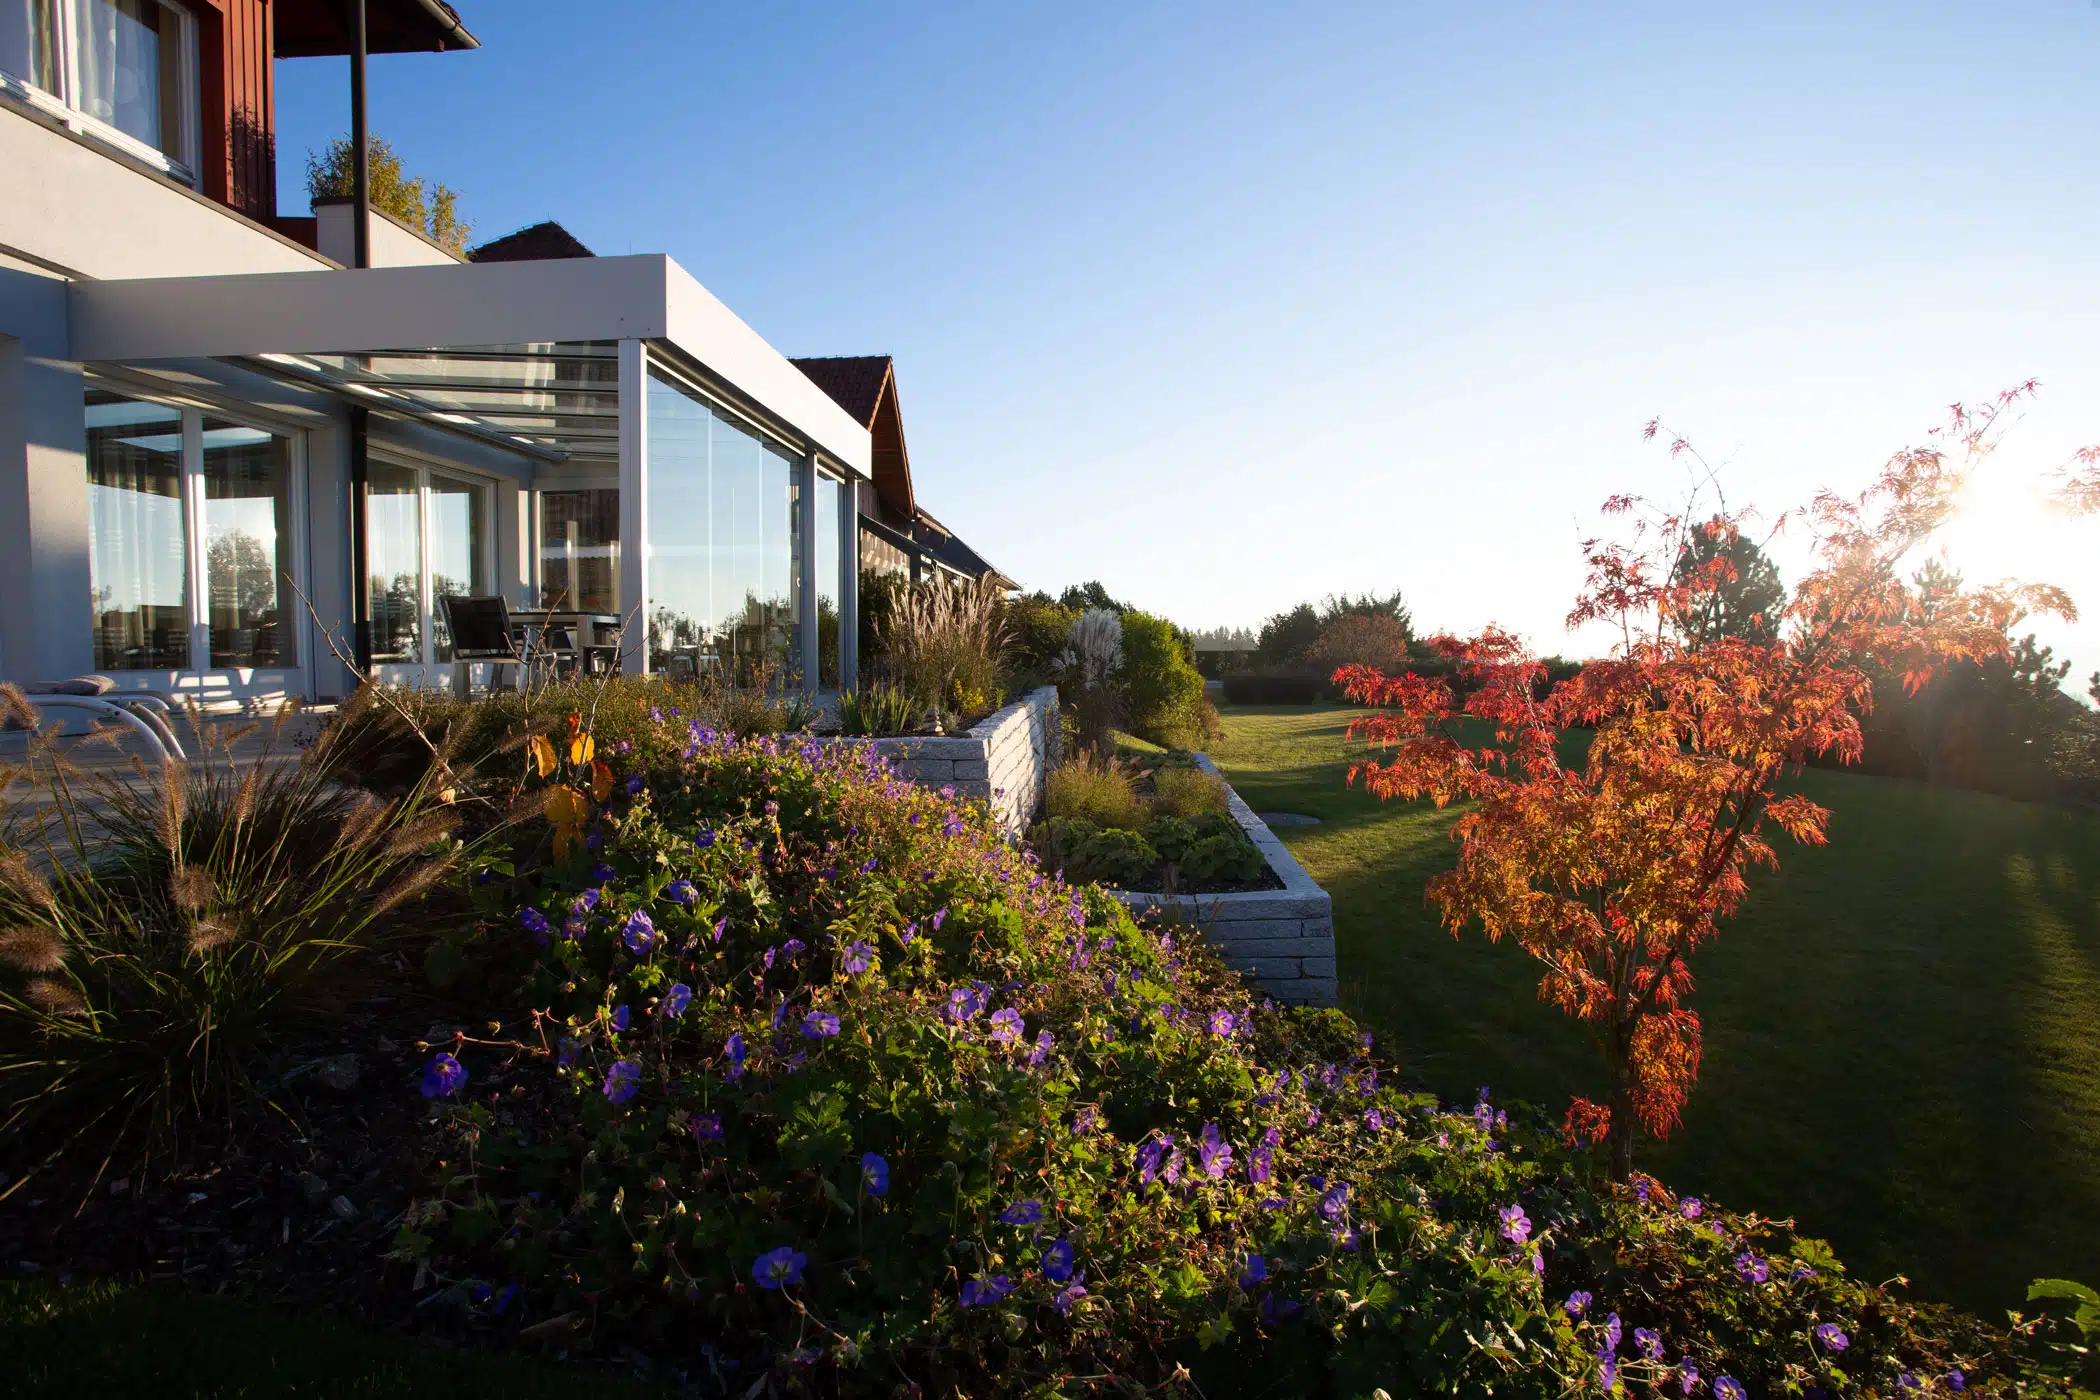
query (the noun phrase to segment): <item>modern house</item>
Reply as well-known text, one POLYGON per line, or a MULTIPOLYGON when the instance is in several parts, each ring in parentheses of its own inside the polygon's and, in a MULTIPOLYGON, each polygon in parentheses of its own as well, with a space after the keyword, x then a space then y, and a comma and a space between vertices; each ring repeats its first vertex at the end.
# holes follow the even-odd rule
MULTIPOLYGON (((761 655, 820 685, 853 674, 863 495, 873 489, 878 436, 665 256, 592 257, 537 228, 460 256, 377 212, 367 226, 368 266, 351 268, 355 208, 323 203, 309 220, 276 216, 272 59, 350 52, 340 0, 0 0, 0 678, 29 681, 103 672, 126 686, 218 701, 345 694, 362 668, 404 684, 433 681, 450 663, 439 598, 467 593, 618 618, 623 669, 685 671, 761 655)), ((440 0, 366 0, 370 51, 462 50, 476 41, 440 0)))

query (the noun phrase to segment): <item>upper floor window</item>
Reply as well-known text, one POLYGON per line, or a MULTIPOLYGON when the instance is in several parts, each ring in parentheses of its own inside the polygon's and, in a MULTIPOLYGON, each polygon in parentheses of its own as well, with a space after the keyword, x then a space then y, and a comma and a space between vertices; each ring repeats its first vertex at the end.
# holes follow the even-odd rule
POLYGON ((198 115, 197 39, 194 17, 172 0, 0 0, 0 85, 56 113, 74 127, 108 141, 188 181, 197 165, 198 115))

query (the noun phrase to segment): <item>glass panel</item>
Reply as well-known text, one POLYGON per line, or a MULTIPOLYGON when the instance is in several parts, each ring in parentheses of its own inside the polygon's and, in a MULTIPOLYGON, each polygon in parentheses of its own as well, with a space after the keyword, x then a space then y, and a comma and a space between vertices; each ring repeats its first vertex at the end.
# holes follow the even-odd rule
POLYGON ((180 160, 181 17, 157 0, 75 0, 75 45, 80 87, 73 104, 83 112, 180 160))
POLYGON ((451 644, 439 597, 486 596, 489 571, 486 556, 488 490, 485 486, 431 474, 431 614, 435 661, 446 662, 451 660, 451 644))
POLYGON ((647 385, 648 475, 647 497, 651 668, 678 676, 710 672, 717 662, 714 643, 717 620, 710 525, 710 449, 714 418, 707 406, 653 372, 647 385))
POLYGON ((762 600, 764 586, 761 550, 764 455, 759 439, 717 414, 711 422, 711 512, 713 620, 718 656, 741 676, 748 676, 764 657, 762 600))
POLYGON ((815 551, 820 686, 833 687, 839 685, 839 610, 842 599, 841 583, 842 551, 840 524, 842 502, 847 489, 844 483, 819 474, 817 481, 813 524, 808 547, 815 551))
POLYGON ((293 622, 297 604, 291 588, 292 540, 290 521, 290 446, 288 438, 208 416, 203 420, 204 525, 210 632, 210 664, 215 667, 277 667, 297 664, 293 622))
POLYGON ((592 488, 576 490, 550 490, 541 493, 541 605, 619 615, 619 494, 617 488, 592 488))
POLYGON ((796 476, 798 462, 766 445, 765 504, 762 542, 767 611, 767 640, 773 661, 799 683, 799 560, 801 537, 796 476))
POLYGON ((0 71, 54 95, 58 94, 55 0, 0 0, 0 71))
POLYGON ((369 465, 365 505, 368 608, 372 632, 372 659, 378 663, 422 663, 421 545, 418 476, 415 470, 374 460, 369 465))
POLYGON ((97 670, 172 669, 189 665, 189 621, 186 600, 186 549, 180 479, 181 415, 177 409, 92 390, 86 394, 86 453, 90 533, 90 580, 94 627, 94 664, 97 670))

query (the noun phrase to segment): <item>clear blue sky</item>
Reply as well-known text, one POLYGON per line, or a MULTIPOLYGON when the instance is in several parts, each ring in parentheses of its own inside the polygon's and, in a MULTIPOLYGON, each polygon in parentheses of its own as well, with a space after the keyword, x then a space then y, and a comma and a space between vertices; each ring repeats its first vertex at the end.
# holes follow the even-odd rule
MULTIPOLYGON (((2052 522, 2036 509, 2036 483, 2077 445, 2099 440, 2100 11, 2088 0, 1984 4, 1649 6, 1330 4, 826 5, 457 0, 480 51, 372 61, 373 123, 416 171, 454 186, 479 238, 553 216, 599 252, 668 252, 785 354, 894 353, 915 477, 924 504, 1029 587, 1099 578, 1115 593, 1191 626, 1245 623, 1328 590, 1404 589, 1420 623, 1462 630, 1499 620, 1550 651, 1593 647, 1560 631, 1598 501, 1615 490, 1674 491, 1677 473, 1637 432, 1658 413, 1724 461, 1731 496, 1777 510, 1828 484, 1850 487, 1936 422, 1942 405, 2036 376, 2045 384, 1949 544, 1972 578, 2019 572, 2070 586, 2093 620, 2039 629, 2087 673, 2100 667, 2100 521, 2052 522)), ((303 154, 348 128, 344 60, 279 64, 283 208, 304 209, 303 154)))

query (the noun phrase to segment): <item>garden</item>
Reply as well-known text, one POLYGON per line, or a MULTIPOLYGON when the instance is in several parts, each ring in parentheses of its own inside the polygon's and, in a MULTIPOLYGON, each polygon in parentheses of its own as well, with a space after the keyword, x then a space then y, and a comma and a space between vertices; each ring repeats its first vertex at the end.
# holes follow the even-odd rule
MULTIPOLYGON (((1889 1278, 1904 1251, 1829 1214, 1804 1229, 1781 1176, 1746 1161, 1717 1200, 1705 1161, 1666 1156, 1696 1124, 1682 1060, 1611 1059, 1607 1102, 1561 1112, 1595 1073, 1478 1079, 1521 1055, 1455 1053, 1398 1008, 1441 1002, 1446 1027, 1509 1014, 1473 972, 1395 986, 1360 892, 1338 878, 1355 1012, 1282 1007, 1256 995, 1184 923, 1134 916, 1113 888, 1245 888, 1260 878, 1221 819, 1222 785, 1178 754, 1212 745, 1253 791, 1293 770, 1207 702, 1188 634, 1093 587, 1061 599, 902 595, 876 624, 870 670, 827 742, 812 709, 781 695, 600 677, 465 705, 366 688, 301 747, 288 712, 265 761, 90 773, 40 734, 10 773, 0 887, 0 1250, 22 1277, 0 1289, 0 1346, 31 1395, 122 1383, 161 1362, 205 1393, 539 1393, 762 1395, 1716 1395, 2073 1394, 2100 1300, 2068 1283, 1962 1310, 1889 1278), (913 782, 865 736, 955 729, 1040 684, 1057 684, 1069 725, 1040 826, 1016 843, 982 806, 913 782), (1821 1233, 1858 1239, 1873 1271, 1854 1273, 1821 1233), (314 1382, 317 1355, 357 1372, 314 1382)), ((1448 824, 1503 812, 1549 780, 1570 804, 1625 730, 1595 709, 1607 667, 1561 678, 1490 640, 1440 646, 1441 675, 1343 658, 1359 784, 1332 794, 1405 823, 1424 851, 1401 886, 1449 864, 1448 824), (1593 720, 1584 734, 1531 722, 1553 694, 1593 720)), ((1616 927, 1662 928, 1667 907, 1615 895, 1616 927)), ((1604 692, 1635 717, 1669 691, 1648 679, 1604 692)), ((1740 1132, 1788 1144, 1790 1110, 1763 1106, 1740 1132)), ((1564 974, 1646 945, 1626 933, 1563 962, 1564 974)), ((1539 857, 1466 897, 1522 893, 1539 857)), ((1580 1040, 1531 1007, 1526 1034, 1560 1046, 1580 1040)), ((1725 644, 1670 653, 1687 668, 1744 655, 1725 644)), ((1653 782, 1690 781, 1651 753, 1653 782)), ((1813 821, 1781 792, 1774 819, 1813 821)))

